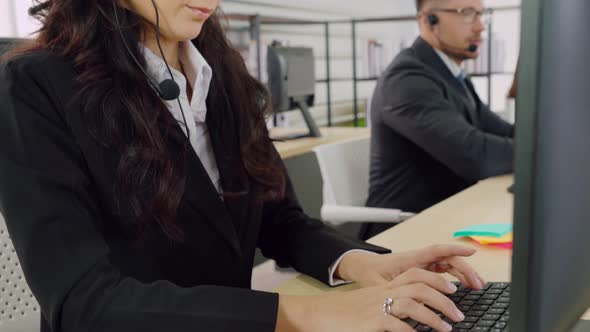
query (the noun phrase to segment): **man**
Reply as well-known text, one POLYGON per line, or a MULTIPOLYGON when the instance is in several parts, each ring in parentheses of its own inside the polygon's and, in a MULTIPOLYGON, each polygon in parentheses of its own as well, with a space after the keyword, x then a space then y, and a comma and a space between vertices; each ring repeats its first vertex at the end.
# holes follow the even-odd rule
MULTIPOLYGON (((479 57, 478 47, 481 43, 481 34, 485 29, 482 16, 489 14, 484 8, 482 0, 417 0, 418 17, 421 33, 412 47, 401 52, 386 70, 378 82, 373 99, 371 119, 372 126, 370 187, 367 205, 371 207, 396 208, 411 212, 419 212, 459 192, 485 178, 511 172, 513 168, 514 127, 501 119, 483 104, 475 91, 472 83, 461 68, 462 61, 479 57)), ((367 238, 378 233, 392 225, 368 224, 360 236, 367 238)))

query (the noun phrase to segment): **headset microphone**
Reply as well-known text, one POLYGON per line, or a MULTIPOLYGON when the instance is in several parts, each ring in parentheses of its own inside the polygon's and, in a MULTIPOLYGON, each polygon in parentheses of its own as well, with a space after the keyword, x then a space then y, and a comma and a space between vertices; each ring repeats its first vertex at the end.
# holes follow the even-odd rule
POLYGON ((171 78, 164 80, 158 84, 156 84, 137 59, 127 44, 126 39, 122 31, 117 12, 117 2, 113 0, 114 13, 118 31, 121 37, 122 42, 128 53, 138 67, 146 77, 149 85, 153 88, 160 98, 166 101, 177 100, 183 119, 187 137, 190 139, 190 132, 187 123, 182 105, 179 99, 180 93, 180 86, 174 81, 174 77, 162 49, 160 41, 160 21, 159 12, 155 0, 152 0, 156 16, 156 39, 163 60, 169 73, 171 78))

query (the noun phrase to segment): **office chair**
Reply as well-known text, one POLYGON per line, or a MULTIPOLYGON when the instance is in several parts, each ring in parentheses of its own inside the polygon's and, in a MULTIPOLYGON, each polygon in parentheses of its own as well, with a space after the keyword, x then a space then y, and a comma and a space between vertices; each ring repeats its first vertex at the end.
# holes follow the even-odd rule
POLYGON ((389 209, 365 207, 369 186, 369 160, 370 138, 363 138, 319 146, 313 149, 317 158, 323 182, 323 203, 321 209, 321 219, 334 225, 350 222, 371 222, 398 223, 415 215, 396 209, 389 209))
POLYGON ((11 241, 2 215, 0 213, 0 331, 23 332, 40 331, 40 310, 37 302, 30 290, 27 284, 18 259, 11 241))

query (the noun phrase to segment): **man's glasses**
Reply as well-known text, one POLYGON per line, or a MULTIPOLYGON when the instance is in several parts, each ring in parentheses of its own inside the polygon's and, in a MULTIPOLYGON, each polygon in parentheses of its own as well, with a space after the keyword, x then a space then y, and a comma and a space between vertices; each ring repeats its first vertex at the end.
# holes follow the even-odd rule
POLYGON ((474 24, 478 18, 482 18, 481 19, 482 24, 486 25, 490 22, 490 18, 493 10, 491 8, 487 8, 480 11, 475 8, 471 7, 464 8, 456 8, 458 9, 450 8, 438 8, 432 9, 432 13, 439 12, 446 12, 453 13, 459 15, 464 23, 469 24, 474 24))

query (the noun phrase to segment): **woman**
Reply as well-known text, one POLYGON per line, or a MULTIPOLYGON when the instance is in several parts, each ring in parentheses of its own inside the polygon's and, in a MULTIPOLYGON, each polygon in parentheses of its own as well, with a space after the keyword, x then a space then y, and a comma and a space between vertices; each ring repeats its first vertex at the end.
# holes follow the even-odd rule
POLYGON ((451 328, 423 303, 458 321, 463 317, 446 295, 456 289, 436 272, 449 272, 469 287, 481 288, 483 280, 459 257, 472 255, 474 250, 451 246, 438 246, 401 254, 387 254, 385 249, 347 239, 303 214, 265 127, 264 116, 268 99, 265 88, 248 74, 239 54, 227 44, 216 13, 218 0, 93 0, 39 0, 30 12, 43 23, 36 43, 5 62, 0 72, 0 133, 0 208, 4 216, 28 282, 42 309, 42 332, 99 331, 412 331, 401 319, 409 317, 445 332, 451 328), (357 282, 366 287, 350 292, 309 297, 288 296, 249 290, 254 251, 256 247, 283 265, 290 265, 327 283, 357 282), (172 77, 178 86, 168 83, 157 84, 172 77))

